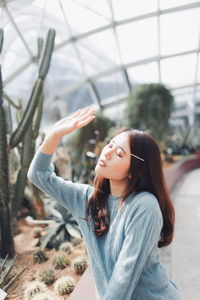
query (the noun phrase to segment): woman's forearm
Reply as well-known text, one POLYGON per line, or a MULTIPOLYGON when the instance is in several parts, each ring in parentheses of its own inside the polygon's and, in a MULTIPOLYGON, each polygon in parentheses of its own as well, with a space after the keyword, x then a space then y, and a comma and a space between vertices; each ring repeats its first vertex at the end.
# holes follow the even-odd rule
POLYGON ((61 137, 55 134, 55 133, 51 133, 47 135, 47 136, 39 148, 39 150, 37 150, 46 154, 50 154, 54 153, 59 143, 60 143, 61 137))

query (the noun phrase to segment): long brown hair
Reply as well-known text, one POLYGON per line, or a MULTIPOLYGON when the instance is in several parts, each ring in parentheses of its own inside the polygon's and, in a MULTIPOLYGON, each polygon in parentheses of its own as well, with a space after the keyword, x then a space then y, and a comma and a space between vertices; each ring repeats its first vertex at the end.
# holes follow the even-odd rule
MULTIPOLYGON (((122 197, 122 204, 131 193, 138 193, 142 191, 147 191, 153 194, 157 198, 163 217, 163 226, 161 232, 161 238, 158 244, 158 247, 166 246, 170 244, 173 238, 175 213, 174 207, 168 191, 162 167, 162 162, 159 147, 154 138, 142 131, 129 128, 123 128, 115 132, 115 136, 123 132, 127 132, 129 139, 131 153, 145 160, 143 161, 131 156, 131 161, 129 173, 132 175, 128 185, 122 197)), ((94 190, 89 199, 86 210, 86 215, 92 214, 91 215, 94 222, 94 232, 97 236, 101 236, 106 233, 109 227, 109 213, 107 201, 110 191, 109 179, 103 178, 96 175, 94 181, 94 190)))

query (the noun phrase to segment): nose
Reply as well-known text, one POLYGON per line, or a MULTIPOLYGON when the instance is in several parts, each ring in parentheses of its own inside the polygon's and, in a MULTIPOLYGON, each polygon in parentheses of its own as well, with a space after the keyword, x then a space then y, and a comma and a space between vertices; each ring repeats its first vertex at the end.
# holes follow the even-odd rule
POLYGON ((110 148, 109 148, 105 150, 104 155, 107 160, 110 160, 112 156, 112 154, 114 151, 113 147, 112 149, 110 148))

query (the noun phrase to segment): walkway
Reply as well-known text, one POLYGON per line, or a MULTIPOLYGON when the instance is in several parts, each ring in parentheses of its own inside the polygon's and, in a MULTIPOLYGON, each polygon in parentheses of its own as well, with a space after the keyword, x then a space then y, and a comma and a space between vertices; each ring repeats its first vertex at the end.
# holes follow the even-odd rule
POLYGON ((183 300, 200 300, 200 169, 197 169, 184 176, 171 195, 174 201, 176 212, 176 225, 175 236, 172 244, 166 252, 165 258, 168 262, 169 268, 172 278, 182 290, 183 296, 183 300))

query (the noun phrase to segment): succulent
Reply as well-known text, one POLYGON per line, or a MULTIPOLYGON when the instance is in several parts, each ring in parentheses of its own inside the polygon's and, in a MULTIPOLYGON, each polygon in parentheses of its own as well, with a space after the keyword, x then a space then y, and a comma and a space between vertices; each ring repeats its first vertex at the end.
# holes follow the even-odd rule
POLYGON ((44 283, 38 281, 34 281, 30 283, 29 283, 27 287, 24 292, 25 300, 32 300, 34 296, 36 296, 38 294, 45 292, 46 287, 44 283))
POLYGON ((64 295, 69 294, 74 290, 76 283, 75 279, 71 276, 64 276, 60 278, 55 282, 54 287, 54 289, 57 294, 64 295))
POLYGON ((88 265, 88 263, 86 257, 82 256, 77 256, 79 257, 74 258, 72 262, 72 264, 74 268, 76 274, 83 274, 86 269, 88 265))
POLYGON ((37 251, 33 254, 33 257, 34 263, 42 263, 48 260, 48 258, 44 252, 45 251, 39 250, 37 251))
POLYGON ((33 230, 33 237, 36 238, 40 237, 42 232, 42 228, 38 226, 36 226, 33 230))
POLYGON ((72 240, 72 244, 74 247, 80 244, 81 242, 82 244, 82 239, 75 238, 72 240))
POLYGON ((61 244, 59 248, 60 252, 61 251, 67 252, 67 254, 71 254, 73 250, 73 248, 72 243, 68 242, 65 242, 61 244))
POLYGON ((70 265, 70 261, 69 260, 67 254, 63 253, 62 254, 55 256, 53 260, 53 263, 52 263, 56 270, 57 269, 64 269, 65 267, 70 265))
POLYGON ((30 300, 53 300, 52 296, 48 295, 50 294, 43 293, 39 293, 39 294, 35 296, 30 300))
POLYGON ((38 272, 36 274, 36 279, 39 281, 41 281, 48 285, 54 283, 55 279, 55 275, 53 270, 49 269, 45 269, 47 270, 38 270, 38 272))

